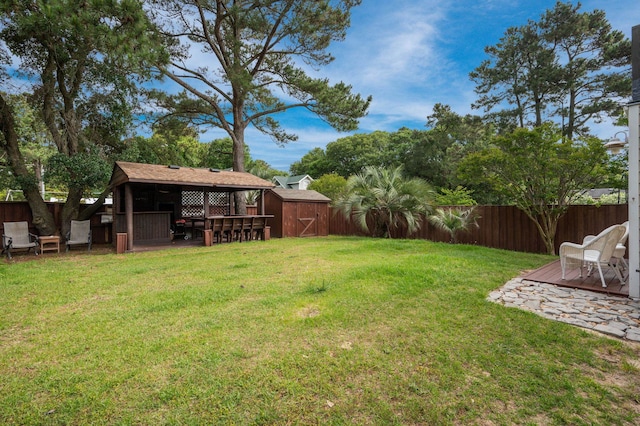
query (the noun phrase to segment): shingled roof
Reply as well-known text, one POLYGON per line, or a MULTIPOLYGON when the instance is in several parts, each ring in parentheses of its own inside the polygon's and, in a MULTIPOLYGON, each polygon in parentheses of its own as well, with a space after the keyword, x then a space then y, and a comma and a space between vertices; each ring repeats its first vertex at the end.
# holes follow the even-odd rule
POLYGON ((263 189, 274 188, 274 184, 249 173, 212 169, 197 168, 147 164, 127 162, 116 162, 110 182, 114 187, 126 183, 141 183, 175 185, 230 189, 263 189))
POLYGON ((288 189, 280 188, 277 187, 270 190, 283 201, 299 201, 322 202, 330 202, 331 199, 320 193, 316 191, 312 190, 306 190, 288 189))

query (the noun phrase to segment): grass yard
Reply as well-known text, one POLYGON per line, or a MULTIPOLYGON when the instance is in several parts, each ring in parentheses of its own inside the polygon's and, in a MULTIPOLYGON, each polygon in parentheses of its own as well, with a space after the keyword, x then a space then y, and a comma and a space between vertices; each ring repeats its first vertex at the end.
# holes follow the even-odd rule
POLYGON ((286 239, 131 254, 48 254, 29 262, 0 263, 0 424, 38 425, 43 424, 232 424, 529 425, 631 425, 640 423, 640 348, 484 300, 489 293, 524 270, 544 265, 551 257, 424 241, 329 237, 312 239, 286 239))

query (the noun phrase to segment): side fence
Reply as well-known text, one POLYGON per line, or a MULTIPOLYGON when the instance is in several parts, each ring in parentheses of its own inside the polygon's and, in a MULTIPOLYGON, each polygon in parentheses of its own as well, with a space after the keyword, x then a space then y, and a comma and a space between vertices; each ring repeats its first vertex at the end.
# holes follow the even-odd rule
MULTIPOLYGON (((520 210, 513 206, 477 206, 477 212, 480 217, 477 222, 480 227, 458 234, 458 242, 508 250, 537 253, 546 253, 546 249, 535 224, 520 210)), ((565 241, 580 242, 585 235, 596 234, 608 226, 628 220, 628 205, 621 204, 596 206, 590 205, 581 205, 571 206, 566 214, 559 222, 555 240, 556 244, 556 253, 560 244, 565 241)), ((339 211, 333 209, 330 216, 329 233, 333 235, 367 235, 353 223, 348 221, 339 211)), ((442 242, 448 242, 450 238, 449 234, 437 229, 427 221, 423 220, 420 230, 407 237, 442 242)), ((404 230, 399 229, 396 236, 403 235, 404 230)))
MULTIPOLYGON (((479 227, 458 235, 459 242, 509 250, 536 253, 545 253, 546 249, 535 225, 522 211, 512 206, 478 206, 477 211, 480 217, 478 221, 479 227)), ((560 220, 556 237, 556 251, 563 241, 581 242, 585 235, 598 233, 608 226, 628 220, 628 205, 616 205, 588 206, 571 206, 565 216, 560 220)), ((25 220, 32 223, 31 210, 26 202, 0 202, 0 228, 4 222, 25 220)), ((354 223, 347 221, 339 211, 332 209, 329 219, 329 234, 334 235, 356 235, 361 236, 368 235, 356 227, 354 223)), ((439 230, 423 219, 421 229, 407 238, 424 239, 441 242, 448 242, 450 238, 448 233, 439 230)), ((94 215, 91 220, 93 239, 96 243, 110 243, 110 224, 101 224, 100 215, 94 215)), ((58 224, 62 207, 61 203, 46 203, 58 224)), ((396 236, 403 236, 403 230, 399 229, 396 236)))
MULTIPOLYGON (((4 231, 3 223, 15 221, 28 221, 31 227, 33 219, 29 204, 25 201, 17 201, 15 202, 9 201, 7 202, 0 202, 0 228, 4 231)), ((97 214, 91 217, 92 241, 98 244, 111 243, 111 223, 101 223, 101 215, 97 214)), ((45 202, 49 211, 53 214, 57 227, 60 228, 62 208, 64 204, 55 202, 45 202)), ((30 231, 37 234, 36 228, 31 228, 30 231)))

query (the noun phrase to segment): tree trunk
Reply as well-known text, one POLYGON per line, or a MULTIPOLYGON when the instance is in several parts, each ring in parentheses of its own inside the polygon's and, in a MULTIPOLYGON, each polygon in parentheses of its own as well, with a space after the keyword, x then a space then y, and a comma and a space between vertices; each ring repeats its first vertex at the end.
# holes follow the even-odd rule
POLYGON ((109 185, 100 195, 96 201, 92 204, 86 208, 81 211, 78 216, 78 220, 87 220, 91 218, 104 204, 106 197, 112 192, 113 188, 109 185))
POLYGON ((529 213, 526 213, 529 218, 534 222, 539 232, 544 244, 548 254, 552 255, 556 255, 555 248, 555 236, 557 228, 557 224, 559 220, 560 216, 554 215, 550 216, 548 215, 543 215, 542 219, 545 223, 540 223, 540 220, 536 217, 529 213))
POLYGON ((575 129, 575 121, 576 99, 576 94, 574 89, 571 89, 570 92, 569 107, 567 127, 566 134, 565 136, 570 140, 572 140, 575 129))
POLYGON ((43 177, 43 166, 41 160, 38 159, 33 162, 33 165, 38 186, 41 197, 44 201, 45 197, 45 183, 43 177))
POLYGON ((63 207, 61 214, 61 227, 60 231, 62 236, 65 236, 70 230, 70 224, 71 220, 76 220, 79 215, 79 209, 80 203, 82 196, 82 190, 75 189, 71 188, 68 193, 67 199, 63 207))
MULTIPOLYGON (((242 123, 241 107, 239 107, 238 112, 234 114, 233 144, 233 171, 245 172, 244 155, 244 132, 245 128, 242 123)), ((235 207, 235 213, 242 215, 246 214, 246 197, 244 191, 234 191, 235 207)))
POLYGON ((0 127, 4 137, 4 143, 1 145, 7 154, 11 168, 20 182, 21 187, 30 207, 33 218, 33 224, 41 235, 52 235, 56 233, 56 228, 54 218, 40 195, 39 189, 34 178, 28 171, 25 165, 24 160, 19 149, 18 137, 15 127, 15 122, 12 109, 5 101, 4 97, 0 95, 0 127))

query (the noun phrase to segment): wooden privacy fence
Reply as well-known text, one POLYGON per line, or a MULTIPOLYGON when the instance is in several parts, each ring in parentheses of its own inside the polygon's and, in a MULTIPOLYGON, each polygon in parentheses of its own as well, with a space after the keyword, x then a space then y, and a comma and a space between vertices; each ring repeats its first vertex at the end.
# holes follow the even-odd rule
MULTIPOLYGON (((477 206, 479 228, 472 228, 467 232, 459 233, 457 237, 460 243, 471 244, 516 251, 538 253, 546 253, 545 246, 534 223, 520 210, 513 206, 477 206)), ((565 241, 581 242, 585 235, 596 234, 611 225, 624 222, 628 219, 628 205, 621 204, 596 206, 590 205, 582 205, 570 206, 568 212, 559 222, 555 241, 557 253, 560 244, 565 241)), ((352 222, 347 221, 339 211, 333 208, 330 216, 329 233, 333 235, 367 235, 352 222)), ((423 220, 420 230, 407 237, 442 242, 450 242, 450 237, 448 233, 437 229, 427 221, 423 220)), ((404 230, 399 228, 393 237, 404 236, 404 230)))
MULTIPOLYGON (((33 219, 29 204, 25 201, 0 202, 0 227, 3 231, 3 222, 26 221, 29 223, 31 232, 38 234, 37 230, 32 225, 33 219)), ((94 214, 91 218, 92 241, 97 244, 110 243, 110 223, 102 223, 100 214, 94 214)), ((49 211, 53 214, 57 228, 60 229, 62 208, 64 204, 57 202, 45 202, 49 211)), ((105 212, 102 209, 101 213, 105 212)))
MULTIPOLYGON (((459 242, 509 250, 536 253, 545 253, 546 249, 535 225, 522 211, 512 206, 478 206, 477 211, 480 217, 478 221, 479 227, 458 235, 459 242)), ((580 242, 585 235, 596 234, 608 226, 626 221, 628 217, 628 205, 583 206, 571 206, 566 214, 560 221, 556 235, 556 253, 560 244, 565 241, 580 242)), ((0 228, 3 222, 26 220, 32 222, 31 212, 26 202, 0 202, 0 228)), ((329 235, 367 235, 351 222, 347 221, 341 213, 333 208, 329 215, 329 235)), ((443 242, 448 242, 450 238, 448 233, 439 230, 424 220, 421 229, 408 237, 443 242)), ((99 243, 109 242, 109 228, 112 224, 102 224, 99 215, 94 215, 91 220, 94 242, 99 243)), ((62 203, 46 203, 59 226, 62 203)), ((403 230, 399 229, 394 237, 403 236, 403 230)))

